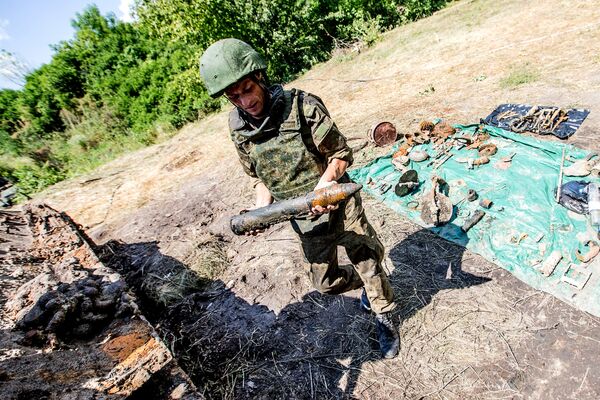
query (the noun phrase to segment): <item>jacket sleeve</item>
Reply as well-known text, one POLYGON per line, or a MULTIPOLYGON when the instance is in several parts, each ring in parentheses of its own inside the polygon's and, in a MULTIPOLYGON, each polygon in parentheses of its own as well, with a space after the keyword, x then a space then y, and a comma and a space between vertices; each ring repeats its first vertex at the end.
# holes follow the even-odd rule
POLYGON ((251 177, 253 178, 257 178, 256 171, 255 173, 255 168, 249 156, 245 151, 240 145, 236 144, 235 146, 239 157, 240 162, 245 173, 251 177))
POLYGON ((326 159, 328 163, 335 159, 340 159, 352 164, 353 160, 352 149, 346 144, 346 139, 334 123, 321 99, 313 95, 305 94, 303 104, 303 112, 307 123, 311 130, 313 140, 317 149, 326 159))
POLYGON ((249 155, 243 146, 243 143, 237 140, 236 130, 243 128, 243 123, 240 118, 238 114, 236 108, 229 114, 229 126, 230 136, 233 142, 237 152, 239 160, 245 173, 253 178, 257 178, 255 167, 249 155))

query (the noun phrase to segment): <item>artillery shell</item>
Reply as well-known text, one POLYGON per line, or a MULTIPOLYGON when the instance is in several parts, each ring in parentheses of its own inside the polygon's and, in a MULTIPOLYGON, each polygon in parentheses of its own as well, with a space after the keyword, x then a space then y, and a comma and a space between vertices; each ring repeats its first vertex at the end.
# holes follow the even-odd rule
POLYGON ((341 184, 335 184, 309 193, 304 196, 291 199, 278 201, 270 205, 243 213, 232 217, 230 221, 231 230, 238 235, 258 229, 264 229, 275 224, 292 219, 295 217, 308 213, 312 207, 319 205, 324 207, 328 205, 334 205, 348 198, 361 189, 362 185, 355 183, 343 183, 341 184))
POLYGON ((475 225, 485 216, 485 212, 481 210, 476 210, 472 216, 466 221, 465 222, 461 228, 465 233, 469 230, 475 225))

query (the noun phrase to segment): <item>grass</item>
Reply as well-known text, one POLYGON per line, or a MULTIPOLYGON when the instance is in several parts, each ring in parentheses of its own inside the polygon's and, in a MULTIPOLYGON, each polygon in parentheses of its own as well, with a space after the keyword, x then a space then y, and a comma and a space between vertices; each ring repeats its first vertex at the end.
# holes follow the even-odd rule
POLYGON ((196 249, 187 257, 184 263, 168 259, 164 260, 156 271, 150 272, 144 283, 146 293, 156 304, 168 307, 173 305, 187 296, 202 289, 205 285, 218 277, 225 269, 229 263, 225 250, 225 244, 218 238, 208 234, 201 237, 196 245, 196 249))
POLYGON ((527 63, 517 66, 513 66, 510 70, 509 74, 505 77, 500 80, 500 87, 504 89, 513 89, 518 87, 522 85, 529 84, 538 81, 540 78, 540 72, 536 68, 527 63))
POLYGON ((222 274, 228 264, 228 258, 225 251, 225 245, 223 241, 218 238, 211 235, 205 235, 199 239, 199 241, 196 246, 196 249, 188 259, 191 270, 200 277, 206 279, 215 279, 222 274))
POLYGON ((168 139, 178 132, 169 124, 158 120, 143 132, 134 132, 112 117, 104 110, 93 109, 86 117, 74 123, 64 132, 50 134, 47 139, 19 144, 14 140, 5 138, 0 144, 0 174, 15 182, 18 189, 17 202, 21 202, 43 189, 60 181, 86 173, 122 155, 168 139), (8 145, 12 145, 15 149, 10 149, 8 145))

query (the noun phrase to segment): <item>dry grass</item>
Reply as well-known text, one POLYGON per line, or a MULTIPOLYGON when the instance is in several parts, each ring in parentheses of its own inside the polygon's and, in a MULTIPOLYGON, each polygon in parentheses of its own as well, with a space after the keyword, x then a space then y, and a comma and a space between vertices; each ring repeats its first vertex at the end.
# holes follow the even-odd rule
POLYGON ((194 251, 189 254, 184 262, 192 271, 202 278, 211 280, 216 279, 220 276, 226 268, 229 262, 228 258, 226 254, 225 244, 221 239, 209 234, 198 239, 194 251))
MULTIPOLYGON (((206 284, 213 281, 224 271, 228 264, 228 259, 225 252, 225 245, 220 239, 210 235, 205 235, 197 241, 192 252, 188 253, 183 263, 176 261, 169 265, 162 265, 162 274, 154 273, 144 280, 145 292, 152 293, 156 304, 167 306, 171 306, 180 301, 190 294, 201 291, 206 284)), ((165 263, 169 262, 167 258, 165 263)))
POLYGON ((197 176, 209 173, 224 160, 230 158, 234 147, 227 139, 227 116, 222 113, 207 118, 200 122, 186 126, 176 137, 164 143, 131 153, 103 166, 90 175, 59 183, 37 196, 62 210, 66 210, 76 216, 78 221, 86 228, 108 223, 136 210, 159 198, 167 198, 173 192, 197 176), (192 162, 185 163, 186 158, 192 162))
POLYGON ((526 63, 521 65, 515 66, 513 67, 508 75, 500 80, 500 87, 504 89, 513 89, 519 86, 526 84, 532 83, 537 81, 541 78, 538 70, 529 63, 526 63))

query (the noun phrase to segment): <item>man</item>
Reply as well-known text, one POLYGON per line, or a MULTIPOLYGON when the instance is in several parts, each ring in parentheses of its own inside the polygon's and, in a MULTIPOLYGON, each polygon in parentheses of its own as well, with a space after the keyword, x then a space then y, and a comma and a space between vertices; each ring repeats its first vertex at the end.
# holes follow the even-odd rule
MULTIPOLYGON (((245 172, 256 180, 256 208, 268 205, 275 201, 296 197, 337 182, 350 182, 345 170, 352 162, 352 153, 319 97, 294 89, 285 91, 281 85, 267 86, 266 64, 260 55, 249 45, 237 39, 223 39, 211 45, 200 58, 200 72, 209 94, 214 98, 224 94, 235 107, 229 118, 230 133, 245 172)), ((391 358, 397 355, 399 347, 397 328, 391 313, 395 306, 391 287, 381 264, 385 250, 367 220, 361 202, 360 194, 356 194, 337 206, 313 207, 311 217, 292 219, 292 226, 299 237, 303 254, 309 266, 309 275, 316 289, 322 293, 335 294, 362 287, 361 304, 365 310, 374 310, 380 348, 384 357, 391 358), (338 266, 337 245, 344 246, 353 266, 338 266)))

